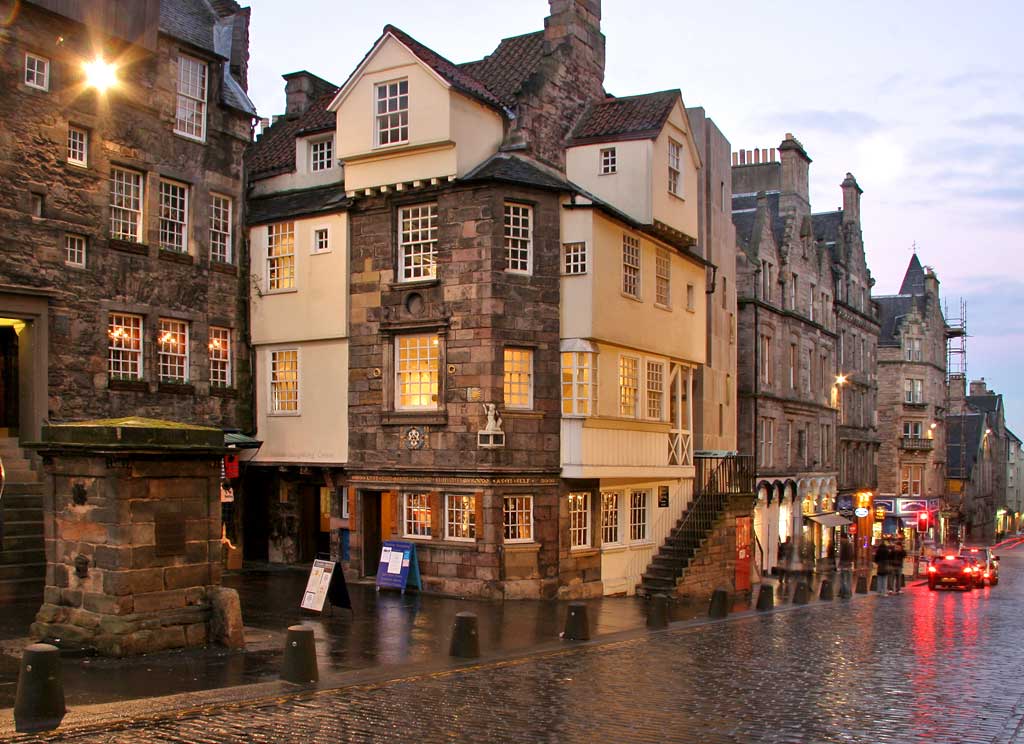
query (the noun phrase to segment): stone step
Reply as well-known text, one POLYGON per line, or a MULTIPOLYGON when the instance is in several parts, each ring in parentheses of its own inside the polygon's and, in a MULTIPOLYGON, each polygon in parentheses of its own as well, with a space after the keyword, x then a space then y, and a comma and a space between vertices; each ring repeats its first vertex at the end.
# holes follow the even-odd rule
POLYGON ((40 563, 16 564, 0 565, 0 581, 34 578, 39 579, 45 578, 46 565, 45 561, 40 563))
POLYGON ((655 592, 664 591, 672 592, 675 589, 676 583, 674 579, 668 579, 645 573, 642 578, 643 586, 649 591, 655 592))
POLYGON ((41 496, 43 492, 43 483, 9 483, 4 486, 2 497, 2 503, 8 503, 8 499, 14 499, 18 497, 33 498, 40 502, 41 496))
POLYGON ((19 450, 8 452, 0 449, 0 460, 2 460, 5 472, 10 472, 14 470, 31 470, 31 464, 29 460, 23 456, 23 453, 19 450))
POLYGON ((7 520, 6 515, 3 527, 3 533, 5 540, 15 537, 37 537, 41 539, 43 535, 43 525, 41 520, 31 521, 21 521, 7 520))
POLYGON ((38 577, 30 577, 21 579, 0 580, 0 607, 8 603, 33 600, 41 602, 43 596, 44 580, 38 577))
POLYGON ((0 565, 17 565, 37 563, 46 561, 45 554, 43 547, 41 546, 24 549, 9 549, 0 550, 0 565))
POLYGON ((6 505, 0 511, 5 522, 34 522, 40 524, 40 531, 42 528, 42 510, 41 506, 17 507, 6 505))
POLYGON ((41 529, 38 534, 30 535, 13 535, 5 534, 3 541, 3 553, 32 550, 42 550, 44 546, 44 541, 41 529))
POLYGON ((34 484, 39 482, 39 478, 36 472, 30 469, 15 469, 7 468, 5 464, 5 484, 34 484))

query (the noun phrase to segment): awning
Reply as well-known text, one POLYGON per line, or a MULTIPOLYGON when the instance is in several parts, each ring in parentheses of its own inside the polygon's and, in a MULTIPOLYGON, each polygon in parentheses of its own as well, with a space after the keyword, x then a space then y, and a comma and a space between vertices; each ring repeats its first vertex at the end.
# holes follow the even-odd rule
POLYGON ((820 514, 808 515, 810 519, 817 522, 827 528, 832 528, 853 523, 844 517, 835 513, 828 513, 826 514, 820 514))
POLYGON ((238 432, 226 431, 224 435, 224 442, 226 447, 240 449, 258 449, 262 443, 261 441, 238 432))

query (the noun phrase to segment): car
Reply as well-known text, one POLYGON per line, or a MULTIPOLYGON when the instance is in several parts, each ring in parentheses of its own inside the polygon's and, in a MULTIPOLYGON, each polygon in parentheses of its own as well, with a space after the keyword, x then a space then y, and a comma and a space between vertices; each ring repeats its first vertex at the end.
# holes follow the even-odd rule
POLYGON ((935 557, 927 568, 929 590, 934 591, 939 588, 962 588, 967 591, 971 591, 975 584, 975 576, 976 562, 969 557, 952 554, 935 557))
POLYGON ((959 552, 960 556, 967 556, 976 560, 980 569, 975 576, 975 586, 984 587, 986 580, 990 586, 996 586, 998 582, 999 557, 992 554, 991 547, 971 547, 961 545, 959 552))

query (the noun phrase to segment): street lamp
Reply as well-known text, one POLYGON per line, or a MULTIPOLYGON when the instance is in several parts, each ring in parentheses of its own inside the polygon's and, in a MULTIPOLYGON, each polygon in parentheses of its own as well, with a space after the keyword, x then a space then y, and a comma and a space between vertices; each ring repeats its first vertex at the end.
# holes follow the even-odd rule
POLYGON ((106 60, 101 56, 97 56, 93 60, 83 63, 83 67, 86 77, 86 82, 88 86, 94 88, 100 93, 104 93, 118 82, 115 66, 106 60))

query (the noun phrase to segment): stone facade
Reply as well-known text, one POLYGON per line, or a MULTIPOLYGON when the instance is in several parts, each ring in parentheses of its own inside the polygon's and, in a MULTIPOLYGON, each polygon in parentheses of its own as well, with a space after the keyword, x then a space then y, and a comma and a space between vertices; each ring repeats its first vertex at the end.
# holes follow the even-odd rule
POLYGON ((750 595, 750 590, 738 591, 736 587, 736 568, 737 560, 736 537, 736 519, 751 516, 751 503, 748 495, 730 497, 726 508, 713 527, 703 546, 690 563, 676 587, 677 596, 690 599, 708 599, 716 589, 724 589, 731 595, 750 595))
MULTIPOLYGON (((249 427, 248 397, 238 393, 249 386, 243 301, 247 280, 240 233, 242 200, 241 155, 250 137, 251 112, 241 109, 221 69, 227 64, 213 46, 214 15, 201 21, 211 48, 180 41, 161 19, 161 3, 150 1, 137 18, 153 22, 136 46, 123 41, 110 32, 23 2, 14 22, 1 30, 0 76, 5 90, 0 109, 5 125, 0 137, 0 213, 6 228, 0 244, 0 316, 28 324, 18 349, 22 364, 19 379, 5 381, 20 388, 21 411, 5 422, 29 441, 38 436, 41 420, 63 421, 130 413, 241 428, 249 427), (174 134, 179 54, 201 61, 207 73, 204 141, 174 134), (141 379, 114 380, 108 372, 108 320, 114 312, 142 317, 141 379), (111 169, 116 166, 141 176, 141 226, 137 243, 111 238, 111 169), (159 192, 162 179, 184 184, 187 192, 186 251, 176 252, 161 248, 159 192), (188 359, 183 379, 165 385, 158 373, 158 330, 161 317, 188 323, 188 359), (231 261, 210 260, 211 196, 213 192, 231 198, 231 261), (212 386, 208 350, 210 325, 231 329, 232 378, 228 386, 212 386), (98 42, 111 59, 131 59, 117 68, 118 82, 104 95, 87 86, 81 69, 98 42), (47 80, 43 90, 25 83, 26 53, 46 61, 47 80), (69 158, 69 132, 84 136, 84 158, 69 158), (68 239, 81 239, 82 259, 68 254, 68 239), (25 298, 36 300, 35 308, 25 309, 25 298)), ((172 14, 176 0, 164 0, 165 11, 172 14)))

